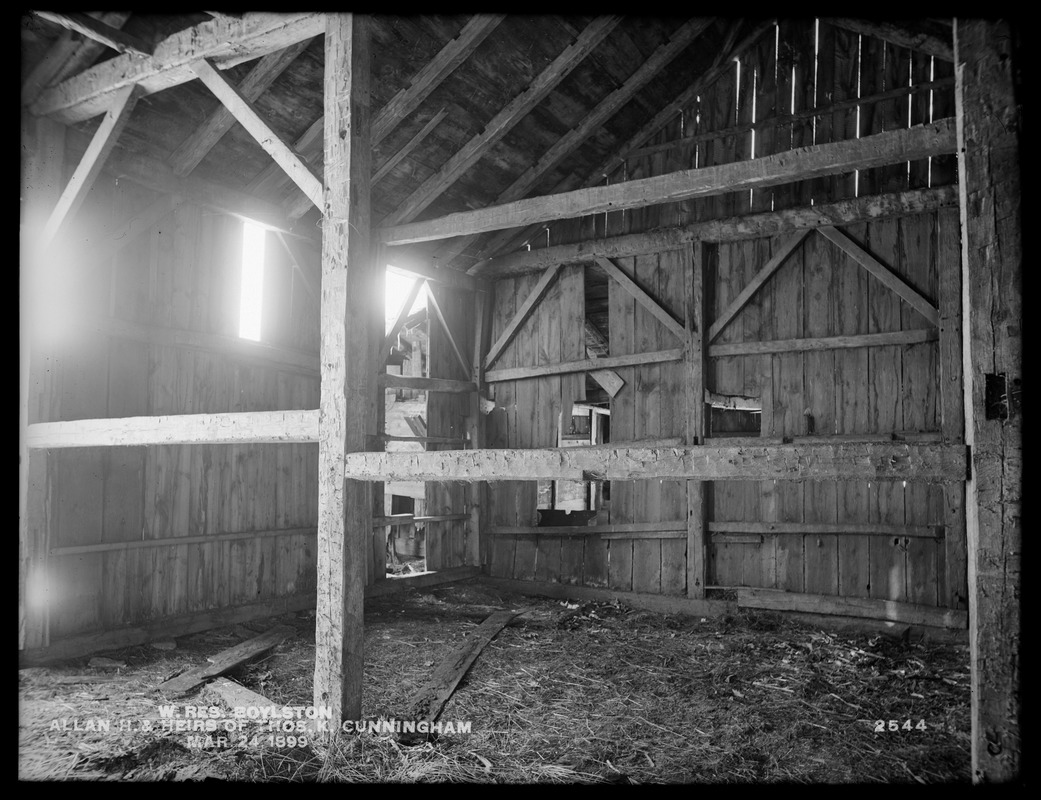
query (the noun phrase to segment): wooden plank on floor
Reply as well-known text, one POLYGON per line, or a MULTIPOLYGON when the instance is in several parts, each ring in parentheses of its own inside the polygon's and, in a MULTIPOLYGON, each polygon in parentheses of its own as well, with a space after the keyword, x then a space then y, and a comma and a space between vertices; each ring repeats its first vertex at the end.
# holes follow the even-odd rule
POLYGON ((187 671, 156 686, 157 691, 172 695, 183 694, 206 682, 210 678, 222 675, 277 646, 296 632, 291 626, 277 626, 276 628, 261 635, 222 651, 209 660, 210 664, 187 671))
POLYGON ((482 651, 494 638, 519 612, 500 609, 486 619, 473 631, 439 664, 431 678, 419 691, 412 701, 405 718, 410 720, 435 721, 467 672, 482 651))

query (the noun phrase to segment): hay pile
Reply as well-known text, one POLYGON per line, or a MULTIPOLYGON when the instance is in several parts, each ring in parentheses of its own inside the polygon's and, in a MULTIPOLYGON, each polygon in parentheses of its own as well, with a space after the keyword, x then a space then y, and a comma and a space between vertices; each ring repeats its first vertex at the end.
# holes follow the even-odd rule
MULTIPOLYGON (((895 640, 884 635, 832 634, 761 612, 714 619, 665 616, 607 603, 572 604, 501 594, 475 581, 369 602, 366 615, 366 669, 363 717, 402 720, 413 698, 443 658, 494 609, 505 607, 524 611, 484 649, 439 718, 472 724, 470 733, 443 734, 417 746, 404 746, 393 733, 359 733, 291 749, 262 747, 177 750, 177 733, 122 740, 78 734, 53 734, 44 742, 29 715, 57 713, 41 703, 66 704, 62 716, 87 716, 77 703, 98 703, 96 686, 89 700, 77 697, 77 687, 52 683, 61 670, 44 670, 21 677, 23 707, 20 776, 29 778, 214 777, 258 781, 428 782, 432 781, 657 783, 662 782, 969 782, 969 655, 965 645, 895 640), (165 761, 157 760, 156 741, 169 738, 165 761)), ((314 663, 313 615, 289 617, 299 634, 234 678, 278 704, 310 705, 314 663)), ((238 639, 227 631, 184 637, 173 654, 132 647, 118 655, 128 661, 127 678, 108 699, 137 714, 158 700, 148 690, 192 658, 196 663, 238 639)), ((80 664, 61 668, 84 673, 80 664)), ((276 622, 250 625, 260 631, 276 622)), ((202 689, 198 702, 211 702, 202 689)))

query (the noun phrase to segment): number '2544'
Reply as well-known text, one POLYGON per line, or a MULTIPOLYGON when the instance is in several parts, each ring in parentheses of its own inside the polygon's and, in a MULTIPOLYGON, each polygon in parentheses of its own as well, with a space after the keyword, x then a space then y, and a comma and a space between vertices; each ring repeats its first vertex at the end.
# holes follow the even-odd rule
POLYGON ((876 720, 874 723, 874 732, 878 733, 917 730, 923 731, 927 730, 927 725, 924 719, 920 719, 916 724, 912 724, 911 719, 907 719, 902 722, 898 720, 876 720))

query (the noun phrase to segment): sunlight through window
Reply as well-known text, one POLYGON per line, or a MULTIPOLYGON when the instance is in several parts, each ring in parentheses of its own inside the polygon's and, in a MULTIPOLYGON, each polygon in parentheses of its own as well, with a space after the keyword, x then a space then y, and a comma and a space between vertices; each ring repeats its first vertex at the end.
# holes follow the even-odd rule
POLYGON ((239 336, 243 338, 259 341, 261 337, 261 314, 263 299, 265 228, 246 221, 243 230, 242 268, 241 275, 240 312, 239 336))

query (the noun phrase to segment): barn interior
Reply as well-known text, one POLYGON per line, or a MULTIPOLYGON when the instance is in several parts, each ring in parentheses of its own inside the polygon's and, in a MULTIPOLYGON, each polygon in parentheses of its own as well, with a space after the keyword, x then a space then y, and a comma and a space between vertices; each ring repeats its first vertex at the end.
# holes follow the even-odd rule
POLYGON ((362 717, 367 604, 420 589, 465 587, 717 620, 742 612, 870 631, 896 630, 967 645, 972 781, 1013 781, 1021 774, 1019 645, 1022 343, 1019 30, 1007 20, 600 16, 35 12, 21 16, 19 651, 22 665, 48 664, 295 613, 314 621, 312 702, 344 720, 362 717))

